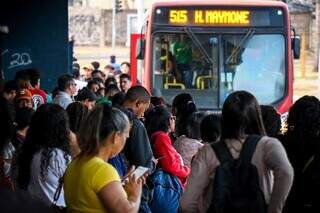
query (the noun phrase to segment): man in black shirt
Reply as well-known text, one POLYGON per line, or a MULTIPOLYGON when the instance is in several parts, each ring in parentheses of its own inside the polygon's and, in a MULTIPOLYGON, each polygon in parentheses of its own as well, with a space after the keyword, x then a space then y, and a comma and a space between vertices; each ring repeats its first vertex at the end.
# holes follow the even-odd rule
MULTIPOLYGON (((132 126, 129 137, 124 148, 125 156, 130 166, 135 165, 136 167, 141 166, 149 168, 151 172, 154 171, 156 164, 154 160, 152 151, 147 132, 143 123, 140 119, 142 118, 145 112, 149 108, 150 102, 150 94, 144 87, 140 86, 134 86, 129 89, 126 95, 125 100, 122 106, 125 110, 132 111, 133 115, 132 126)), ((150 188, 147 183, 147 186, 143 188, 143 193, 139 212, 151 212, 147 203, 149 200, 150 194, 152 194, 152 190, 150 188)))

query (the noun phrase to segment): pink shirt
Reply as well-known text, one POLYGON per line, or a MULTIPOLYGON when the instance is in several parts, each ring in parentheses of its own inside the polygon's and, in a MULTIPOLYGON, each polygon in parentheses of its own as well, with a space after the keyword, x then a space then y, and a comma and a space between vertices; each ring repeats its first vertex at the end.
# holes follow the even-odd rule
POLYGON ((195 139, 189 138, 184 135, 183 135, 179 137, 178 137, 175 143, 174 142, 174 146, 177 151, 181 156, 185 165, 189 167, 191 167, 191 161, 193 157, 203 145, 200 141, 195 139))

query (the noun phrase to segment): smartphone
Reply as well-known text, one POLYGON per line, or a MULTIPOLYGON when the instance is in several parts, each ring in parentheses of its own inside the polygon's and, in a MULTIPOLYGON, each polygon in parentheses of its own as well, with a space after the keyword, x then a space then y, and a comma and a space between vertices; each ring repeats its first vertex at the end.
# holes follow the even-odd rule
MULTIPOLYGON (((131 172, 131 176, 134 175, 135 175, 136 179, 140 178, 142 176, 147 172, 149 171, 149 168, 140 166, 138 166, 132 174, 131 172)), ((126 178, 121 182, 124 183, 127 179, 128 181, 128 177, 126 178)))
POLYGON ((135 175, 135 176, 137 179, 144 175, 145 173, 149 171, 149 168, 140 166, 139 165, 136 169, 131 175, 135 175))

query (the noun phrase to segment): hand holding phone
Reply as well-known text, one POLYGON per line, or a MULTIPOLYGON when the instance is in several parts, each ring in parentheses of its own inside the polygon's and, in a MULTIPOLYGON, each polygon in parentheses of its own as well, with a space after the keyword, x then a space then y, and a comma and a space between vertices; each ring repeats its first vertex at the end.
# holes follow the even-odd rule
POLYGON ((142 176, 147 172, 149 171, 149 168, 140 166, 136 167, 138 168, 130 175, 135 175, 136 179, 138 179, 142 176))
POLYGON ((126 192, 128 196, 135 200, 138 200, 141 196, 142 191, 142 187, 145 183, 145 178, 144 174, 150 169, 143 167, 140 166, 134 170, 134 168, 136 167, 132 166, 122 182, 123 188, 126 192))
MULTIPOLYGON (((149 171, 149 168, 140 166, 139 166, 128 176, 132 176, 135 175, 136 179, 138 179, 142 176, 147 172, 149 171)), ((123 183, 128 180, 128 177, 127 177, 121 182, 123 183)))

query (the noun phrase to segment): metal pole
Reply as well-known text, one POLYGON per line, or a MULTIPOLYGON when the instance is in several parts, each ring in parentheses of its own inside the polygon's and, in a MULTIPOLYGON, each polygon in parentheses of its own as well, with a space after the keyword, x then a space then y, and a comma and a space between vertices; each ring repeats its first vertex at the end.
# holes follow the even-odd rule
POLYGON ((137 29, 139 34, 141 31, 141 29, 143 25, 143 21, 144 7, 143 0, 137 0, 137 29))
POLYGON ((304 78, 305 78, 306 70, 306 38, 305 33, 302 33, 301 38, 301 54, 300 61, 301 77, 304 78))
POLYGON ((115 6, 116 4, 116 0, 113 0, 112 3, 113 3, 112 8, 112 50, 116 49, 115 48, 116 32, 115 17, 116 19, 116 10, 115 6))
MULTIPOLYGON (((137 27, 138 33, 141 33, 142 31, 143 23, 144 7, 143 0, 137 0, 137 27)), ((143 64, 142 60, 137 60, 137 79, 143 84, 144 82, 142 80, 142 62, 143 64)))

